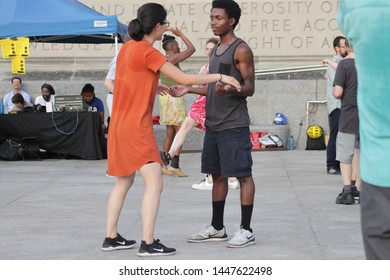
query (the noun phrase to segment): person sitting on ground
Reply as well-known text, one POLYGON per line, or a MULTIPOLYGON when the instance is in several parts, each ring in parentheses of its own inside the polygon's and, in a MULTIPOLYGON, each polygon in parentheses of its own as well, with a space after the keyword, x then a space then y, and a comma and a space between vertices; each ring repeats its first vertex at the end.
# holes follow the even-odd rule
POLYGON ((105 131, 104 118, 104 105, 102 100, 95 95, 94 88, 92 84, 88 83, 87 82, 82 89, 81 94, 85 103, 88 107, 88 111, 93 112, 99 112, 101 119, 102 129, 103 133, 105 131))
POLYGON ((14 106, 10 111, 9 113, 30 112, 32 112, 34 111, 33 106, 31 103, 25 101, 23 97, 19 92, 12 97, 12 102, 14 105, 14 106))
POLYGON ((49 84, 45 83, 41 86, 41 95, 36 98, 35 101, 35 105, 37 109, 37 111, 41 111, 45 112, 46 110, 46 102, 49 102, 53 104, 55 99, 55 91, 53 87, 49 84))

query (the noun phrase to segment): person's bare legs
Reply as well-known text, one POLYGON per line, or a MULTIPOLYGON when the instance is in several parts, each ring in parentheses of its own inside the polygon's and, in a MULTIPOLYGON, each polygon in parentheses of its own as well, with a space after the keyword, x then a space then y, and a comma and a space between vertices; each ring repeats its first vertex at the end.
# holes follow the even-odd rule
POLYGON ((145 190, 141 208, 143 227, 143 240, 148 244, 152 244, 154 240, 154 230, 160 203, 160 198, 163 187, 163 178, 161 174, 161 165, 155 162, 151 162, 153 163, 146 164, 139 170, 144 182, 145 190))
POLYGON ((170 156, 172 157, 181 153, 181 148, 182 147, 189 132, 199 124, 192 119, 193 118, 186 117, 183 123, 180 128, 177 132, 171 145, 169 151, 170 156))
MULTIPOLYGON (((241 178, 238 178, 241 186, 240 191, 240 196, 241 206, 246 206, 244 205, 253 206, 254 202, 255 187, 253 177, 245 177, 241 178)), ((215 202, 221 201, 225 201, 228 193, 228 179, 220 176, 221 175, 212 174, 213 182, 212 197, 212 201, 215 202)), ((215 218, 220 222, 218 223, 223 223, 223 215, 218 217, 214 217, 214 212, 213 214, 213 221, 215 218)))
MULTIPOLYGON (((172 147, 173 142, 177 135, 177 134, 180 130, 181 126, 174 126, 175 131, 175 135, 171 145, 169 149, 172 147)), ((174 152, 174 156, 180 156, 182 149, 183 144, 181 145, 177 148, 175 154, 174 152)))
MULTIPOLYGON (((205 179, 208 181, 206 182, 213 183, 212 176, 209 175, 211 174, 206 174, 205 179)), ((232 183, 238 180, 236 177, 228 177, 228 182, 231 182, 232 183)))
POLYGON ((355 149, 352 163, 352 176, 351 174, 352 180, 356 181, 355 182, 355 185, 357 189, 360 189, 361 184, 360 171, 360 167, 359 163, 360 157, 360 149, 355 149))
POLYGON ((222 176, 220 175, 212 174, 213 187, 212 192, 212 201, 222 201, 226 200, 227 195, 228 191, 228 183, 227 178, 220 177, 222 176))
POLYGON ((174 126, 172 125, 166 125, 166 135, 164 139, 163 145, 163 149, 165 152, 169 151, 170 148, 175 137, 176 132, 174 126))
POLYGON ((252 205, 254 204, 255 186, 254 182, 253 177, 244 177, 238 179, 240 183, 240 195, 241 205, 252 205))
POLYGON ((116 183, 111 193, 108 201, 107 214, 107 229, 106 236, 114 239, 117 235, 118 222, 119 218, 127 193, 133 184, 135 175, 135 173, 128 176, 120 177, 116 177, 116 183))
POLYGON ((352 168, 352 164, 344 162, 340 162, 340 168, 342 176, 344 186, 345 185, 351 185, 352 168))

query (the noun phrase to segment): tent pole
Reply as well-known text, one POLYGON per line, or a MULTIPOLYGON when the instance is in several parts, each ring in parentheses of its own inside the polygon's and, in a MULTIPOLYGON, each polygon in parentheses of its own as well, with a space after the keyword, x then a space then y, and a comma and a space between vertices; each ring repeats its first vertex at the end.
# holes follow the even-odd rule
POLYGON ((116 32, 115 37, 115 46, 116 56, 118 53, 118 35, 116 32))

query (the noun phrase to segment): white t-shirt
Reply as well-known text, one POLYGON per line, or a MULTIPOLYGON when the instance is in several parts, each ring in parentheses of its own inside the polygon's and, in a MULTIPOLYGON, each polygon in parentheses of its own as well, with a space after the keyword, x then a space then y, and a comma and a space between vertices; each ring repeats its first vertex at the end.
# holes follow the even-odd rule
MULTIPOLYGON (((46 102, 41 94, 40 96, 39 96, 35 99, 35 103, 33 104, 37 105, 46 106, 46 102)), ((51 95, 50 98, 50 102, 53 104, 55 100, 55 96, 53 95, 51 95)))

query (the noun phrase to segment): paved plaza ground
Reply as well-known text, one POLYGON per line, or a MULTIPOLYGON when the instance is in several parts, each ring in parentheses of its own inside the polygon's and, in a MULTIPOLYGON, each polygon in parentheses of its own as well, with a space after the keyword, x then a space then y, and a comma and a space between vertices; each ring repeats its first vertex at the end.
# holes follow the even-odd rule
MULTIPOLYGON (((256 187, 255 205, 252 222, 257 244, 246 248, 232 249, 226 247, 226 242, 195 244, 186 242, 185 237, 210 225, 211 202, 211 191, 192 190, 191 185, 201 180, 200 167, 200 153, 184 153, 181 157, 181 168, 190 176, 185 178, 164 176, 164 187, 156 231, 156 235, 165 245, 177 248, 177 254, 165 258, 171 260, 364 260, 364 254, 360 226, 360 208, 358 204, 348 206, 335 204, 335 198, 342 188, 341 175, 326 175, 325 151, 263 151, 253 152, 253 174, 256 187)), ((105 176, 107 160, 94 161, 59 159, 46 159, 41 161, 0 162, 1 177, 0 198, 0 217, 2 232, 0 236, 0 260, 139 260, 136 249, 104 253, 100 250, 105 234, 106 206, 109 194, 115 179, 105 176)), ((119 226, 120 232, 125 238, 141 240, 141 223, 140 208, 143 191, 142 181, 138 173, 134 185, 129 192, 119 226)), ((233 236, 240 222, 239 190, 230 190, 225 209, 225 225, 229 236, 233 236)))

